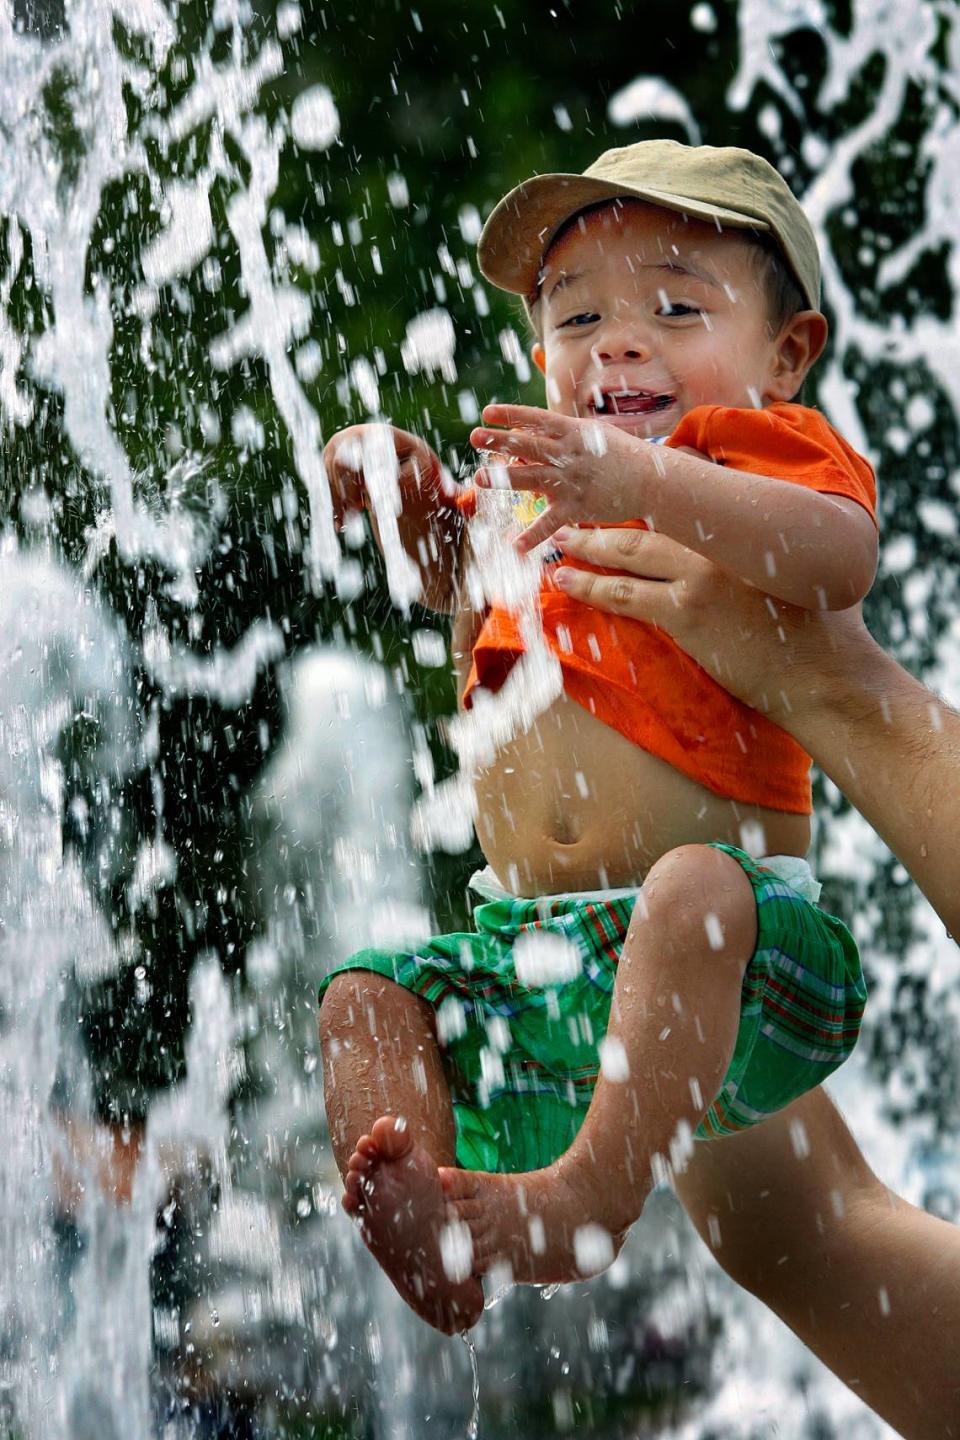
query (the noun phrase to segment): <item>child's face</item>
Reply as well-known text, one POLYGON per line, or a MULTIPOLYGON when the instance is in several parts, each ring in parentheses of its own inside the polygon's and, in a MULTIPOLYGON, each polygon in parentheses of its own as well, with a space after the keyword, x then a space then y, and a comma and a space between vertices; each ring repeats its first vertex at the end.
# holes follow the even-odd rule
POLYGON ((635 201, 586 213, 548 253, 542 290, 543 344, 534 347, 534 359, 546 375, 548 408, 562 414, 599 418, 644 436, 669 433, 687 411, 706 403, 750 408, 785 396, 776 392, 781 366, 781 337, 771 335, 762 272, 749 243, 737 234, 635 201))

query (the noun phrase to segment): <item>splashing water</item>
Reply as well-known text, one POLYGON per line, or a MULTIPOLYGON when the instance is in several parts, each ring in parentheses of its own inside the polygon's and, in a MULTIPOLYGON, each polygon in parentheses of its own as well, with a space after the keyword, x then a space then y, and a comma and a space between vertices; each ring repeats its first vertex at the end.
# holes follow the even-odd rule
MULTIPOLYGON (((47 1433, 49 1398, 43 1364, 58 1335, 54 1234, 48 1218, 53 1197, 55 1157, 63 1155, 64 1139, 48 1104, 59 1070, 70 1065, 58 1027, 64 978, 78 970, 102 977, 120 965, 114 939, 91 903, 78 865, 63 853, 60 820, 65 775, 56 751, 66 725, 82 715, 99 729, 102 776, 118 778, 132 763, 135 748, 126 646, 113 621, 71 579, 41 554, 23 555, 8 543, 0 556, 0 631, 4 639, 0 668, 0 869, 4 923, 0 944, 0 1107, 5 1153, 0 1181, 0 1350, 12 1368, 11 1385, 22 1424, 30 1437, 47 1433)), ((108 787, 101 793, 105 810, 112 806, 108 787)), ((70 1387, 61 1385, 62 1414, 70 1387)))
MULTIPOLYGON (((171 307, 190 322, 189 286, 218 296, 232 267, 238 301, 221 307, 200 375, 186 367, 205 441, 229 434, 248 482, 263 446, 281 442, 308 508, 301 526, 293 483, 277 497, 278 517, 310 599, 330 581, 344 600, 357 594, 357 561, 341 549, 325 474, 315 389, 327 359, 312 333, 326 322, 302 280, 327 264, 316 239, 281 213, 284 164, 326 154, 341 142, 337 97, 322 83, 275 101, 302 20, 297 4, 278 5, 272 31, 242 0, 217 0, 188 61, 178 8, 155 0, 73 0, 43 39, 0 3, 0 435, 14 440, 59 406, 64 445, 94 501, 69 567, 47 542, 56 503, 43 474, 20 510, 33 547, 0 540, 0 856, 4 928, 0 938, 0 1118, 7 1148, 0 1176, 0 1420, 31 1440, 52 1432, 145 1440, 156 1432, 155 1356, 165 1343, 223 1392, 263 1393, 264 1375, 289 1374, 301 1408, 356 1394, 375 1372, 379 1434, 418 1434, 418 1385, 430 1339, 404 1322, 401 1302, 334 1217, 338 1186, 322 1124, 315 1033, 317 975, 359 944, 411 943, 430 929, 409 849, 408 742, 389 667, 358 665, 342 650, 284 665, 299 602, 234 630, 203 615, 197 574, 230 549, 228 485, 174 433, 140 436, 126 368, 180 378, 163 345, 171 307), (258 842, 243 871, 262 911, 242 993, 202 947, 189 986, 192 1022, 180 1079, 150 1108, 130 1206, 116 1207, 70 1150, 50 1108, 89 1119, 91 1081, 73 1034, 72 986, 136 978, 145 997, 151 980, 128 925, 110 926, 93 898, 120 887, 131 917, 161 907, 182 863, 164 829, 178 803, 177 783, 155 764, 158 718, 176 705, 218 707, 212 731, 274 680, 288 738, 242 797, 258 842), (204 1269, 193 1294, 154 1304, 150 1270, 179 1221, 195 1236, 204 1269), (92 595, 116 557, 134 574, 162 573, 163 581, 122 628, 92 595), (121 282, 101 232, 119 197, 151 217, 121 282), (57 1175, 74 1170, 84 1191, 73 1218, 84 1248, 67 1282, 57 1252, 57 1175), (149 773, 156 832, 136 845, 123 785, 134 772, 149 773), (68 769, 77 751, 96 782, 84 801, 68 769), (62 812, 83 841, 83 864, 62 846, 62 812), (244 394, 251 373, 263 374, 267 406, 244 394), (137 848, 131 878, 120 881, 123 849, 137 848), (245 1371, 238 1355, 266 1357, 245 1371)), ((735 116, 751 110, 788 171, 783 115, 805 122, 813 105, 832 125, 808 126, 791 178, 819 235, 834 336, 819 399, 851 444, 886 463, 925 443, 938 404, 960 411, 958 191, 960 165, 960 21, 950 7, 925 0, 853 1, 844 29, 818 0, 738 0, 739 65, 727 99, 735 116), (895 141, 911 106, 918 114, 917 225, 893 245, 857 209, 857 172, 895 141), (792 36, 810 28, 822 35, 826 62, 816 98, 804 93, 785 60, 792 36), (903 301, 917 274, 942 252, 950 305, 936 312, 903 301), (881 427, 866 404, 871 372, 892 365, 904 375, 881 427), (878 56, 882 74, 868 107, 857 102, 857 77, 878 56), (867 269, 879 303, 865 304, 855 278, 867 269)), ((885 1433, 768 1315, 690 1259, 689 1241, 666 1242, 661 1220, 643 1219, 633 1273, 654 1276, 653 1321, 696 1353, 705 1287, 723 1322, 722 1375, 675 1435, 752 1435, 759 1417, 784 1415, 799 1390, 816 1398, 812 1423, 849 1436, 885 1433), (692 1282, 667 1271, 666 1249, 694 1268, 692 1282)), ((472 775, 507 737, 528 728, 560 692, 561 674, 539 631, 537 562, 516 557, 494 494, 480 508, 467 584, 475 601, 510 599, 528 649, 501 691, 449 726, 458 774, 436 783, 430 749, 418 734, 413 757, 421 792, 412 827, 422 847, 463 850, 473 831, 472 775)), ((883 1083, 860 1057, 834 1087, 856 1098, 857 1131, 884 1177, 917 1200, 934 1178, 947 1210, 960 1192, 958 1167, 922 1119, 894 1126, 889 1109, 908 1113, 924 1083, 924 1062, 883 1083)), ((918 911, 907 955, 890 953, 867 906, 860 937, 874 964, 873 1034, 884 1024, 901 977, 923 973, 947 1052, 958 1023, 958 954, 926 911, 918 911)), ((398 540, 396 465, 378 437, 364 456, 386 555, 387 593, 400 613, 416 599, 414 572, 398 540)), ((399 355, 405 373, 456 384, 457 324, 439 299, 408 319, 399 355)), ((651 115, 696 137, 702 128, 689 100, 657 76, 642 75, 610 100, 610 123, 628 126, 651 115)), ((888 861, 858 817, 833 815, 821 846, 821 872, 857 884, 888 861)), ((888 547, 887 566, 904 590, 903 654, 928 636, 932 583, 907 545, 888 547)), ((371 415, 381 416, 390 377, 374 351, 344 363, 343 386, 371 415)), ((925 532, 955 540, 958 475, 944 475, 942 495, 919 502, 925 532)), ((931 638, 936 676, 950 694, 960 690, 960 634, 954 621, 931 638)), ((484 1321, 515 1373, 514 1297, 484 1321)), ((440 268, 487 312, 469 265, 444 247, 440 268)), ((589 1303, 614 1306, 630 1267, 622 1256, 589 1303)), ((517 335, 503 330, 500 349, 522 383, 530 372, 517 335)), ((391 204, 402 213, 417 207, 402 174, 385 176, 391 204)), ((475 242, 480 218, 473 204, 460 211, 463 242, 475 242)), ((957 600, 956 568, 936 577, 941 603, 957 600)), ((479 1432, 479 1373, 469 1338, 473 1385, 472 1437, 479 1432)), ((717 18, 700 3, 689 23, 708 35, 717 18)), ((356 295, 342 265, 333 281, 348 305, 356 295)), ((458 396, 465 423, 477 418, 474 396, 458 396)), ((563 1294, 550 1307, 551 1329, 563 1324, 563 1294)), ((528 1344, 538 1375, 554 1360, 528 1344)), ((451 1403, 462 1433, 463 1389, 451 1403)))
MULTIPOLYGON (((960 311, 960 250, 955 235, 960 194, 960 22, 953 8, 912 0, 883 4, 854 0, 842 21, 835 7, 809 0, 738 0, 739 65, 726 100, 733 113, 752 112, 814 227, 823 261, 823 301, 831 317, 832 347, 817 371, 817 401, 851 444, 879 465, 880 488, 896 493, 897 469, 909 459, 938 498, 920 498, 925 530, 955 537, 960 472, 938 465, 929 445, 936 409, 960 415, 960 368, 957 355, 960 311), (912 162, 897 197, 915 223, 887 227, 882 194, 879 215, 862 209, 859 193, 869 167, 898 154, 912 162), (817 92, 808 93, 789 64, 791 44, 805 30, 822 39, 825 64, 817 92), (799 155, 790 155, 783 112, 803 125, 799 155), (881 78, 865 106, 860 86, 870 65, 881 78), (921 303, 922 278, 933 276, 937 305, 921 303), (870 384, 883 385, 886 404, 881 410, 870 384), (913 123, 924 127, 917 143, 913 123)), ((930 1137, 931 1125, 955 1126, 955 1110, 945 1115, 955 1082, 960 953, 935 916, 918 899, 906 952, 888 939, 878 915, 868 877, 890 871, 891 859, 868 825, 856 813, 837 814, 838 792, 826 786, 829 815, 820 840, 819 867, 822 875, 840 878, 855 891, 855 931, 873 973, 862 1048, 830 1085, 873 1166, 893 1188, 920 1204, 929 1193, 952 1219, 960 1212, 960 1164, 955 1149, 930 1137), (894 1072, 879 1085, 865 1058, 892 1017, 898 985, 920 972, 930 987, 923 1007, 930 1020, 924 1043, 953 1056, 939 1070, 939 1082, 924 1079, 938 1064, 928 1053, 909 1063, 899 1054, 894 1072), (910 1123, 893 1120, 912 1109, 919 1111, 910 1123)), ((732 1437, 753 1435, 756 1416, 782 1417, 798 1392, 815 1396, 816 1424, 830 1425, 846 1437, 892 1434, 801 1349, 765 1309, 709 1271, 706 1278, 726 1319, 721 1365, 725 1376, 703 1409, 675 1433, 692 1440, 708 1430, 732 1437), (746 1376, 754 1397, 747 1414, 743 1388, 746 1376)), ((958 572, 954 552, 936 572, 943 621, 934 645, 930 677, 955 703, 960 692, 960 630, 957 625, 958 572)), ((890 627, 895 650, 909 666, 930 638, 931 579, 915 571, 902 587, 907 625, 890 627)), ((612 96, 608 113, 615 124, 638 118, 632 106, 638 92, 651 112, 688 125, 681 96, 653 83, 612 96)), ((916 557, 914 541, 897 534, 896 508, 886 506, 881 571, 904 573, 916 557)), ((717 20, 709 6, 696 6, 690 17, 695 29, 712 30, 717 20)), ((726 137, 705 135, 707 143, 726 143, 726 137)))
POLYGON ((514 609, 525 650, 496 694, 479 693, 472 702, 471 709, 457 716, 448 727, 448 739, 458 759, 458 773, 435 788, 427 786, 413 818, 414 839, 425 848, 461 850, 469 845, 476 808, 474 782, 479 769, 493 760, 498 748, 518 734, 526 732, 562 692, 561 665, 545 641, 537 598, 541 581, 541 562, 535 554, 521 556, 512 545, 518 531, 510 506, 511 491, 496 488, 478 491, 477 514, 470 534, 470 556, 464 581, 473 607, 480 611, 486 604, 506 605, 514 609))
POLYGON ((467 1349, 470 1361, 472 1381, 472 1411, 466 1430, 466 1440, 478 1440, 480 1415, 480 1396, 479 1367, 475 1345, 468 1332, 462 1332, 461 1337, 467 1349))

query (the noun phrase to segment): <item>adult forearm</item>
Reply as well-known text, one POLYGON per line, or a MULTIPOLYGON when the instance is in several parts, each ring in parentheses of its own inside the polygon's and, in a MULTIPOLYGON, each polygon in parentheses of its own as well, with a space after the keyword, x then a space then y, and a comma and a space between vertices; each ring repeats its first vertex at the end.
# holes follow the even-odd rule
POLYGON ((888 657, 865 630, 857 608, 842 612, 806 611, 778 604, 663 536, 630 530, 566 530, 557 539, 568 556, 619 574, 599 574, 577 569, 560 569, 553 578, 561 589, 590 605, 660 626, 730 692, 763 712, 795 736, 897 854, 952 933, 960 935, 960 863, 956 858, 960 828, 960 716, 888 657))
POLYGON ((870 1170, 845 1124, 820 1086, 758 1126, 718 1142, 697 1144, 687 1173, 677 1176, 677 1192, 698 1230, 728 1273, 778 1314, 815 1354, 898 1432, 911 1440, 941 1440, 960 1434, 960 1369, 954 1340, 960 1326, 960 1228, 914 1208, 891 1193, 870 1170), (807 1143, 797 1146, 798 1131, 807 1143))
POLYGON ((791 685, 789 729, 898 856, 951 933, 960 935, 960 860, 957 856, 960 831, 960 716, 897 665, 863 629, 850 633, 809 686, 791 685))

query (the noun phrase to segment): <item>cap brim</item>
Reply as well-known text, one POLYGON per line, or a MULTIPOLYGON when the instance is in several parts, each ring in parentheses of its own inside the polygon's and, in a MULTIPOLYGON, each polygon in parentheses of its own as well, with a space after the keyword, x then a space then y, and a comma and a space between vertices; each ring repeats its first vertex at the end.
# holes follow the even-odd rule
POLYGON ((689 217, 728 227, 770 232, 768 221, 741 212, 646 187, 635 187, 580 174, 550 174, 533 177, 510 191, 489 216, 478 242, 478 261, 482 274, 501 289, 529 298, 536 292, 543 257, 557 231, 573 214, 599 202, 621 198, 637 199, 689 217))

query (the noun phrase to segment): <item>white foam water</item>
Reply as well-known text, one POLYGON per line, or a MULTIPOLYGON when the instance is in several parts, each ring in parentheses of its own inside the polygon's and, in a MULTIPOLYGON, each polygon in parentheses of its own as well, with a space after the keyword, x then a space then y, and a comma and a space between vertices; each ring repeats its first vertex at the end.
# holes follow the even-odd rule
MULTIPOLYGON (((73 1073, 72 1093, 61 1101, 82 1105, 82 1080, 59 1022, 64 982, 78 967, 101 977, 117 970, 121 962, 110 930, 93 905, 78 864, 62 852, 61 825, 64 779, 58 748, 64 728, 81 712, 99 727, 105 805, 110 809, 109 782, 129 769, 137 752, 128 653, 122 634, 100 605, 46 556, 23 554, 7 541, 0 554, 0 909, 3 915, 0 949, 0 1123, 4 1137, 4 1162, 0 1174, 0 1346, 18 1421, 29 1440, 50 1434, 50 1412, 65 1418, 62 1433, 72 1433, 65 1420, 73 1398, 70 1375, 48 1370, 62 1329, 52 1217, 57 1196, 56 1169, 69 1164, 63 1134, 50 1106, 57 1073, 73 1073)), ((149 1330, 140 1330, 138 1344, 149 1343, 149 1330)))
MULTIPOLYGON (((317 273, 318 244, 276 209, 286 150, 322 152, 341 135, 335 96, 318 85, 293 98, 289 114, 271 114, 261 97, 284 70, 284 45, 303 25, 296 3, 277 6, 275 32, 252 26, 243 0, 217 0, 183 97, 166 107, 158 78, 178 43, 176 9, 154 0, 71 0, 59 38, 44 42, 16 22, 10 0, 0 0, 0 215, 5 225, 5 265, 0 271, 0 435, 34 424, 43 390, 60 397, 65 442, 103 494, 78 576, 37 543, 32 552, 0 540, 0 909, 0 1114, 6 1150, 0 1177, 0 1424, 12 1407, 26 1440, 55 1433, 145 1440, 153 1434, 149 1268, 168 1169, 180 1165, 217 1181, 221 1207, 207 1237, 224 1288, 166 1323, 182 1343, 208 1310, 207 1338, 262 1318, 255 1338, 304 1322, 324 1341, 327 1381, 348 1363, 336 1346, 339 1299, 366 1330, 370 1361, 381 1369, 381 1432, 416 1436, 416 1374, 399 1301, 383 1279, 326 1290, 367 1262, 349 1247, 326 1249, 320 1278, 277 1227, 274 1200, 295 1177, 304 1213, 327 1217, 337 1192, 319 1123, 314 987, 317 969, 362 943, 409 944, 431 928, 406 842, 409 805, 404 727, 383 672, 340 655, 308 657, 285 674, 289 737, 251 801, 263 841, 255 863, 270 913, 249 958, 250 1002, 239 1011, 211 956, 196 965, 186 1077, 152 1112, 131 1205, 124 1211, 105 1201, 91 1172, 75 1219, 87 1245, 63 1315, 52 1222, 57 1161, 73 1166, 49 1099, 89 1114, 82 1059, 60 1017, 63 976, 108 977, 130 962, 60 840, 64 781, 59 742, 78 715, 96 728, 102 811, 78 818, 101 835, 97 863, 111 876, 113 834, 126 824, 112 782, 142 764, 152 739, 133 722, 132 673, 139 664, 165 700, 196 696, 239 707, 284 653, 283 617, 257 622, 233 642, 198 653, 151 608, 142 633, 126 635, 88 591, 113 543, 126 564, 154 561, 169 573, 168 597, 188 616, 199 607, 196 574, 219 540, 227 504, 214 478, 190 455, 141 474, 126 452, 113 417, 116 298, 92 261, 96 228, 110 187, 145 182, 161 216, 128 297, 140 334, 139 364, 159 365, 154 333, 164 300, 214 257, 213 193, 226 195, 225 219, 246 302, 210 344, 210 367, 223 377, 252 359, 264 367, 272 406, 309 506, 304 582, 314 592, 332 578, 346 598, 356 585, 355 563, 341 555, 323 463, 321 421, 307 390, 324 365, 311 296, 292 280, 291 266, 317 273), (263 1085, 261 1110, 243 1120, 267 1157, 252 1175, 231 1152, 227 1100, 245 1063, 263 1085), (46 91, 55 77, 67 78, 78 152, 70 168, 46 119, 46 91), (149 159, 207 126, 210 142, 195 173, 158 177, 149 159), (19 330, 10 300, 29 263, 45 305, 34 330, 19 330), (116 43, 115 20, 139 39, 136 62, 116 43)), ((780 57, 800 27, 822 35, 827 62, 816 105, 838 117, 867 61, 880 56, 883 75, 869 108, 836 138, 804 137, 805 205, 820 239, 835 341, 819 389, 829 415, 854 446, 871 451, 851 374, 855 362, 923 367, 954 413, 960 408, 958 192, 960 185, 960 18, 924 0, 852 0, 843 32, 819 0, 738 0, 739 62, 727 99, 734 115, 770 96, 801 120, 808 102, 780 57), (882 296, 945 251, 946 311, 870 320, 830 244, 836 224, 865 230, 854 184, 858 166, 894 132, 914 87, 923 88, 923 220, 906 242, 881 249, 875 280, 882 296)), ((472 776, 505 740, 529 728, 560 693, 562 676, 539 627, 539 563, 515 555, 494 495, 480 504, 467 583, 473 601, 505 600, 516 607, 527 651, 502 690, 450 726, 460 774, 437 786, 424 736, 414 736, 414 764, 423 795, 412 823, 423 846, 461 850, 472 838, 472 776)), ((722 1379, 674 1434, 746 1437, 781 1421, 802 1389, 821 1423, 852 1437, 888 1433, 761 1308, 694 1264, 690 1291, 706 1288, 724 1319, 722 1379)), ((882 1175, 911 1198, 960 1192, 957 1165, 922 1118, 892 1125, 888 1101, 910 1101, 905 1078, 884 1092, 861 1060, 837 1081, 839 1100, 855 1096, 856 1131, 882 1175)), ((901 974, 924 971, 943 1016, 957 1015, 958 952, 926 910, 917 911, 918 939, 906 955, 875 954, 874 1024, 882 1024, 901 974)), ((416 597, 416 576, 399 543, 397 473, 379 434, 368 455, 393 604, 406 611, 416 597)), ((407 373, 457 382, 455 319, 440 305, 410 317, 400 359, 407 373)), ((645 74, 609 102, 614 125, 656 116, 696 136, 698 123, 686 96, 645 74)), ((823 855, 825 872, 861 878, 883 854, 860 820, 832 820, 823 855)), ((177 860, 159 832, 142 841, 127 900, 133 913, 175 878, 177 860)), ((907 543, 885 558, 902 576, 906 611, 919 624, 931 586, 907 543)), ((918 443, 934 421, 933 400, 916 396, 890 419, 890 447, 918 443)), ((346 388, 376 418, 386 389, 381 365, 355 357, 346 388)), ((960 630, 955 623, 940 644, 937 676, 950 696, 960 694, 960 630)), ((251 453, 264 443, 263 419, 243 405, 223 423, 251 453)), ((930 500, 919 513, 932 533, 957 534, 951 506, 930 500)), ((501 352, 522 381, 528 363, 515 333, 501 332, 501 352)), ((417 201, 400 173, 385 180, 397 210, 417 201)), ((701 3, 689 13, 695 34, 713 34, 717 16, 701 3)), ((466 205, 459 216, 463 242, 476 240, 480 214, 466 205)), ((444 252, 443 268, 473 286, 471 267, 444 252)), ((780 122, 769 102, 758 117, 772 139, 780 122)), ((25 499, 24 518, 42 520, 43 495, 25 499)), ((477 397, 460 391, 463 420, 476 419, 477 397)), ((474 1353, 471 1434, 479 1423, 474 1353)), ((208 410, 203 433, 214 436, 221 421, 208 410)))

